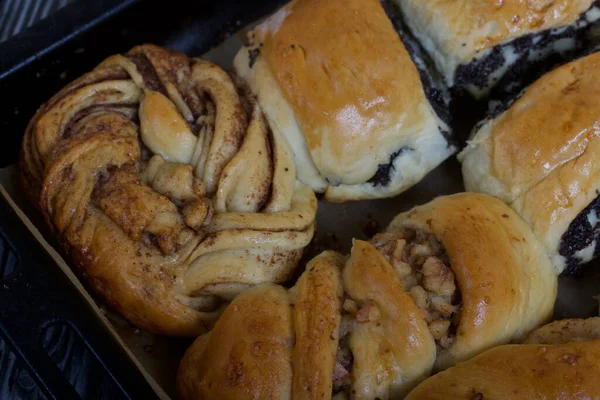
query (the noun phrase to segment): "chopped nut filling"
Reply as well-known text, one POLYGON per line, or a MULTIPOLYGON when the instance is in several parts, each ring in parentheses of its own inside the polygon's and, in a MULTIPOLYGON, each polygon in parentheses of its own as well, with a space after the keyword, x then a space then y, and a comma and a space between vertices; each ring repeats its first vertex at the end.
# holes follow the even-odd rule
POLYGON ((332 395, 337 399, 347 399, 352 398, 351 393, 351 374, 353 363, 353 354, 349 346, 349 336, 353 326, 356 324, 377 323, 381 317, 381 312, 375 302, 371 300, 361 303, 347 297, 343 304, 343 312, 339 330, 339 340, 336 358, 336 363, 333 370, 333 382, 332 395))
POLYGON ((351 373, 353 361, 353 355, 348 344, 348 338, 351 326, 354 320, 354 316, 351 314, 358 312, 356 303, 353 300, 347 299, 344 304, 345 309, 347 304, 352 304, 354 312, 346 313, 342 316, 339 333, 339 340, 336 363, 334 367, 333 376, 333 383, 332 394, 349 392, 351 381, 351 373))
POLYGON ((383 254, 393 267, 402 283, 404 289, 421 309, 425 310, 427 323, 438 347, 438 352, 449 348, 454 341, 462 307, 461 297, 448 257, 443 246, 434 235, 423 231, 405 228, 376 235, 372 241, 376 248, 383 254))

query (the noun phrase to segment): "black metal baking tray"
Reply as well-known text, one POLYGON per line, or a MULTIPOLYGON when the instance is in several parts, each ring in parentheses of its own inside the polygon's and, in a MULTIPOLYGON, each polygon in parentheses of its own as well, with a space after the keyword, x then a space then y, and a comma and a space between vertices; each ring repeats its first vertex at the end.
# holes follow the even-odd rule
MULTIPOLYGON (((0 195, 0 399, 138 398, 151 399, 157 396, 137 368, 133 365, 69 280, 5 201, 0 195)), ((16 163, 24 131, 29 120, 39 106, 68 82, 88 71, 109 55, 124 52, 137 44, 154 43, 182 51, 192 56, 199 56, 241 27, 272 11, 284 2, 280 0, 254 1, 235 0, 213 1, 101 0, 78 0, 19 34, 0 44, 0 109, 2 113, 0 128, 3 133, 3 144, 0 148, 0 168, 16 163)))

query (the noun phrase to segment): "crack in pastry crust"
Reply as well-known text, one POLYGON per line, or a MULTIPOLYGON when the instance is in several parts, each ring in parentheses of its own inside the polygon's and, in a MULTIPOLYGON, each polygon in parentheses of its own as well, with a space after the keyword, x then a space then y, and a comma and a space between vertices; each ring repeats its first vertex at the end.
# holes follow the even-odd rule
POLYGON ((248 287, 262 282, 281 282, 289 278, 305 247, 313 237, 316 201, 311 189, 296 181, 287 144, 272 134, 258 106, 230 76, 216 65, 155 46, 145 45, 107 59, 94 70, 68 85, 39 109, 27 128, 21 154, 21 173, 24 186, 32 201, 38 205, 49 224, 59 235, 64 247, 93 287, 108 303, 137 325, 153 332, 174 335, 196 335, 209 328, 223 309, 223 304, 248 287))

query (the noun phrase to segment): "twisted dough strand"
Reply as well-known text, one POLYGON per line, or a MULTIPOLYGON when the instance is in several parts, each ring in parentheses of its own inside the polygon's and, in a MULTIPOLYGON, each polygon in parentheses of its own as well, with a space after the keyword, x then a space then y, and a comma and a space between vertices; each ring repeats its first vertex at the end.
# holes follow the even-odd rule
POLYGON ((154 46, 144 44, 125 54, 110 57, 92 71, 67 86, 39 109, 27 128, 21 155, 21 173, 26 191, 40 209, 92 286, 108 303, 136 324, 153 332, 174 335, 197 335, 211 327, 223 308, 222 302, 230 300, 247 287, 264 282, 281 282, 290 278, 303 250, 313 237, 316 200, 311 190, 296 181, 290 153, 284 141, 272 135, 261 111, 252 98, 247 98, 228 74, 215 65, 154 46))

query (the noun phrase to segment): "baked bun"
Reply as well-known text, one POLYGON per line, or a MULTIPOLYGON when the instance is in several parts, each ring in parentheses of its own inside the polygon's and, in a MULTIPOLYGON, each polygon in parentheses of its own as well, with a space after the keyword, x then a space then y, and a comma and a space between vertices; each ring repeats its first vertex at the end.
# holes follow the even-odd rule
POLYGON ((475 131, 468 145, 459 156, 463 164, 462 169, 466 190, 489 193, 511 205, 530 225, 551 256, 557 272, 576 272, 580 264, 588 262, 600 252, 597 242, 600 231, 600 199, 598 195, 600 188, 600 140, 598 136, 600 107, 597 94, 600 89, 600 53, 593 54, 553 70, 534 83, 504 112, 481 123, 475 131))
POLYGON ((557 279, 550 261, 541 244, 524 221, 504 203, 490 196, 471 193, 461 193, 456 195, 440 197, 427 204, 398 215, 384 232, 375 236, 372 241, 394 267, 405 289, 426 313, 426 318, 437 345, 436 370, 443 369, 470 358, 494 346, 521 339, 548 320, 552 314, 557 291, 557 279))
MULTIPOLYGON (((234 62, 237 73, 246 81, 255 94, 275 134, 285 138, 292 150, 299 179, 312 187, 315 191, 324 193, 327 200, 340 201, 389 197, 408 189, 454 152, 456 148, 449 142, 450 128, 434 110, 435 103, 444 109, 444 104, 426 95, 417 67, 378 0, 295 0, 286 5, 249 34, 250 44, 239 51, 234 62)), ((419 68, 424 68, 425 63, 418 61, 419 68)))
POLYGON ((519 81, 536 72, 568 58, 587 41, 587 36, 600 20, 600 3, 592 0, 483 0, 475 1, 453 0, 391 0, 402 9, 408 26, 432 58, 450 86, 466 90, 476 97, 484 97, 493 87, 519 86, 519 81))
POLYGON ((600 342, 598 334, 599 317, 587 321, 577 320, 557 321, 533 334, 534 338, 543 339, 538 345, 536 340, 528 340, 530 344, 501 346, 488 351, 467 362, 458 365, 434 376, 425 381, 409 394, 406 400, 465 399, 505 400, 514 399, 594 399, 600 397, 600 382, 597 378, 600 373, 600 342), (587 340, 581 336, 583 324, 590 326, 595 325, 595 334, 590 335, 589 329, 585 328, 587 340))
POLYGON ((536 330, 529 335, 524 342, 526 344, 559 344, 595 340, 600 339, 600 317, 595 317, 586 319, 568 319, 555 321, 536 330))
POLYGON ((41 107, 27 128, 21 154, 21 175, 26 190, 92 288, 109 304, 136 325, 154 333, 195 336, 206 331, 219 316, 224 303, 249 286, 266 282, 281 282, 290 278, 303 250, 313 236, 317 201, 309 187, 295 181, 293 163, 285 142, 271 135, 258 106, 237 87, 229 75, 215 65, 155 46, 146 45, 135 48, 126 54, 110 57, 91 72, 71 83, 41 107))
POLYGON ((198 338, 187 351, 180 365, 178 377, 178 391, 182 399, 311 398, 317 399, 338 398, 382 399, 402 397, 429 374, 435 357, 435 344, 428 330, 421 311, 404 291, 392 268, 382 256, 367 242, 355 241, 349 260, 334 252, 324 252, 308 263, 307 269, 289 293, 279 286, 263 285, 249 290, 238 297, 228 306, 212 332, 198 338))

